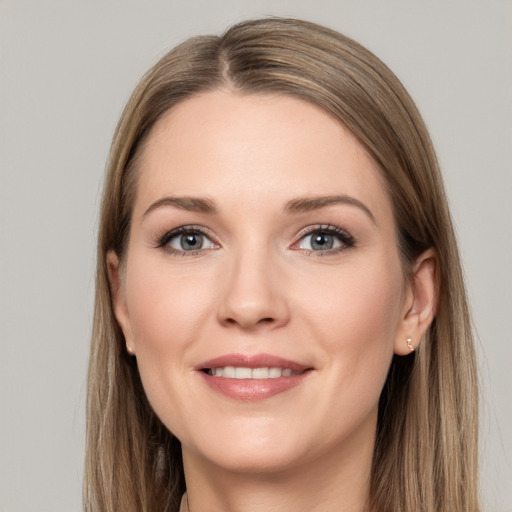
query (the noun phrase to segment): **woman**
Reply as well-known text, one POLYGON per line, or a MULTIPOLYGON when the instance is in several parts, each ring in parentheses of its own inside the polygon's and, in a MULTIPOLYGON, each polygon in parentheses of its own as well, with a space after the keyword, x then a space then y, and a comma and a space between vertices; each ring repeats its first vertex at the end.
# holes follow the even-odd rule
POLYGON ((85 493, 86 511, 226 510, 477 511, 477 388, 472 336, 458 253, 437 162, 426 129, 413 103, 395 76, 371 53, 340 34, 308 22, 286 19, 262 19, 237 24, 220 37, 194 37, 171 51, 148 72, 131 97, 114 135, 101 212, 95 318, 89 375, 87 458, 85 493))

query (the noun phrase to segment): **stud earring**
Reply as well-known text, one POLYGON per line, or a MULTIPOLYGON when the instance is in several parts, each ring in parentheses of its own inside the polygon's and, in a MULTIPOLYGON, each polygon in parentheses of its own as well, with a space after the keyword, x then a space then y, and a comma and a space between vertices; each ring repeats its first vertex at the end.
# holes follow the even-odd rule
POLYGON ((415 349, 413 345, 412 344, 412 339, 411 337, 407 337, 406 340, 407 345, 411 353, 412 352, 415 350, 415 349))
POLYGON ((134 348, 132 346, 128 345, 127 346, 126 348, 129 355, 134 355, 135 353, 134 348))

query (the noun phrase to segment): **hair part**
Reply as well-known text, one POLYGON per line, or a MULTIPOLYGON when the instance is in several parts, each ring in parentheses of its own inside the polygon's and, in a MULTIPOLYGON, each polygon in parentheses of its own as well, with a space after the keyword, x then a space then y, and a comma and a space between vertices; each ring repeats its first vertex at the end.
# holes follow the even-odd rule
POLYGON ((124 110, 115 133, 108 162, 101 209, 97 259, 95 312, 88 379, 86 464, 84 490, 85 509, 89 512, 177 511, 185 486, 180 444, 155 415, 144 394, 135 359, 127 355, 122 334, 113 314, 106 259, 108 251, 114 251, 122 261, 126 253, 141 157, 154 125, 174 106, 195 95, 225 87, 239 94, 282 94, 296 97, 317 105, 346 127, 379 165, 394 211, 400 253, 405 273, 410 277, 410 266, 425 249, 434 248, 438 261, 439 302, 437 315, 415 355, 394 357, 380 400, 368 509, 383 512, 403 512, 445 510, 456 512, 479 511, 477 484, 477 428, 478 416, 476 366, 467 302, 457 246, 439 168, 428 132, 412 100, 394 74, 370 52, 347 37, 319 25, 294 19, 266 18, 243 22, 228 29, 222 36, 205 36, 189 39, 166 54, 141 80, 124 110))

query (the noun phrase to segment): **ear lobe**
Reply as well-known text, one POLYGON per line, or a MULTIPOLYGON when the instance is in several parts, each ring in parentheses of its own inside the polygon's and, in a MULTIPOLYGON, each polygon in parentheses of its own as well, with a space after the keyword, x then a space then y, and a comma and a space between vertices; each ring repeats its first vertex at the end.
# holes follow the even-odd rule
POLYGON ((117 322, 123 333, 128 353, 132 355, 135 354, 135 347, 129 317, 122 280, 122 271, 120 262, 117 254, 113 251, 107 252, 107 265, 113 308, 117 322))
POLYGON ((404 303, 404 312, 395 338, 394 352, 398 355, 405 355, 417 348, 433 320, 437 311, 438 299, 437 257, 434 250, 430 249, 420 255, 414 264, 404 303))

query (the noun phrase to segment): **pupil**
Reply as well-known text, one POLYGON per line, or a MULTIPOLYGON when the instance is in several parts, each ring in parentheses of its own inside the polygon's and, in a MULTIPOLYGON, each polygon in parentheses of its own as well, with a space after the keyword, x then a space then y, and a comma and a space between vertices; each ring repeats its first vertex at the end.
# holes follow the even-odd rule
POLYGON ((181 240, 181 245, 183 250, 192 249, 196 249, 202 247, 202 236, 198 234, 192 233, 182 235, 181 240))
POLYGON ((313 249, 331 249, 333 246, 333 239, 332 235, 326 234, 318 234, 313 238, 312 245, 313 249))

